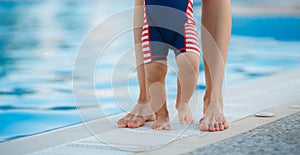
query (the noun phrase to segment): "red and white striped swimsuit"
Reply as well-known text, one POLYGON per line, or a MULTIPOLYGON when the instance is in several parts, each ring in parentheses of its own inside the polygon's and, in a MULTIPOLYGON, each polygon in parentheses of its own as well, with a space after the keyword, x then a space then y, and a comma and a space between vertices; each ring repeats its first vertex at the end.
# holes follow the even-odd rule
POLYGON ((168 53, 169 49, 173 49, 176 56, 182 53, 187 52, 192 52, 200 56, 200 50, 198 36, 194 19, 193 14, 193 0, 144 0, 144 19, 142 35, 142 50, 144 54, 144 63, 146 63, 157 60, 166 60, 168 53))

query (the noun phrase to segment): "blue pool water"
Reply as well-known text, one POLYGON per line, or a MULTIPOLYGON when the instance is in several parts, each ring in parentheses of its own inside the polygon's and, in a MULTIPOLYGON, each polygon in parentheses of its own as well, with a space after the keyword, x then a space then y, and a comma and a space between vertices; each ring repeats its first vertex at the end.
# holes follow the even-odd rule
MULTIPOLYGON (((114 3, 110 1, 38 1, 24 2, 19 1, 15 2, 0 2, 0 122, 0 142, 37 133, 77 123, 82 121, 77 112, 76 108, 91 108, 88 106, 76 107, 72 88, 72 72, 74 60, 80 44, 85 36, 93 26, 106 17, 123 9, 130 8, 133 4, 127 1, 114 3), (110 7, 113 3, 114 7, 110 7)), ((255 78, 270 75, 275 73, 300 66, 300 16, 233 16, 233 29, 227 68, 226 86, 231 86, 255 78)), ((107 115, 118 113, 124 111, 115 105, 114 96, 107 94, 98 97, 104 105, 104 110, 107 115)), ((104 92, 110 86, 101 78, 96 81, 95 90, 104 92)), ((122 37, 118 44, 132 44, 132 31, 122 37)), ((201 74, 197 90, 202 93, 205 88, 203 77, 203 64, 200 68, 201 74)), ((171 74, 168 78, 168 91, 176 87, 175 75, 171 74)), ((133 75, 129 82, 130 89, 137 90, 137 78, 133 75)), ((175 99, 176 91, 170 91, 168 98, 175 99)), ((110 64, 103 67, 108 70, 112 69, 110 64)), ((137 93, 133 93, 133 98, 136 98, 137 93)))

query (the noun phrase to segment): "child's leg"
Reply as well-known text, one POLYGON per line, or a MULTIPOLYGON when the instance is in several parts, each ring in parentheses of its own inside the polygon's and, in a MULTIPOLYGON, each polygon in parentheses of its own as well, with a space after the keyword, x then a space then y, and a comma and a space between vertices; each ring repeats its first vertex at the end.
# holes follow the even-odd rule
POLYGON ((181 124, 186 123, 190 124, 194 122, 191 110, 190 109, 188 103, 195 90, 197 84, 199 69, 200 58, 197 54, 190 52, 186 52, 179 55, 178 55, 176 59, 179 70, 178 71, 178 90, 176 106, 177 110, 178 110, 179 120, 181 124))
POLYGON ((152 109, 154 111, 156 116, 156 120, 152 126, 152 129, 159 129, 157 130, 163 129, 168 130, 170 129, 169 118, 166 103, 165 79, 167 72, 167 66, 165 62, 159 61, 153 61, 145 64, 146 81, 147 95, 149 101, 152 109))

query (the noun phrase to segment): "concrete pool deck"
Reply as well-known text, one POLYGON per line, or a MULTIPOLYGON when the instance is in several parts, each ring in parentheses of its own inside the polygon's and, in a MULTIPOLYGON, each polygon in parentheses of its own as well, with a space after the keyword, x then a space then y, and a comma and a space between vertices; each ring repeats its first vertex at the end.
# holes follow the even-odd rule
MULTIPOLYGON (((257 78, 229 88, 225 92, 225 112, 231 122, 231 126, 227 131, 212 133, 202 132, 194 133, 178 139, 154 150, 150 150, 145 152, 135 152, 131 150, 115 150, 104 144, 100 145, 94 141, 84 139, 91 137, 96 137, 89 131, 93 130, 95 134, 111 132, 115 134, 108 134, 109 138, 115 138, 114 135, 121 140, 123 146, 127 141, 122 139, 122 134, 120 137, 116 134, 129 133, 129 129, 117 129, 115 125, 111 121, 121 117, 121 115, 116 115, 109 118, 98 119, 83 123, 62 128, 31 136, 0 143, 0 150, 1 154, 23 154, 37 152, 33 154, 99 154, 104 153, 109 154, 113 154, 117 153, 122 154, 158 154, 162 153, 167 154, 180 154, 190 152, 200 148, 248 131, 298 112, 300 109, 289 107, 292 105, 300 105, 300 69, 293 69, 295 70, 283 71, 267 77, 257 78), (274 113, 274 117, 264 118, 252 116, 258 111, 268 111, 274 113), (122 131, 120 132, 113 132, 115 131, 122 131)), ((162 131, 157 131, 156 133, 148 135, 160 138, 169 133, 162 131)), ((135 132, 136 135, 147 136, 144 131, 138 131, 139 133, 135 132)), ((130 144, 125 148, 134 148, 134 144, 130 144)), ((123 138, 128 135, 123 135, 123 138)), ((145 136, 145 139, 150 138, 145 136)))
POLYGON ((244 133, 207 146, 193 151, 185 154, 195 154, 199 155, 216 154, 228 155, 237 154, 249 155, 258 154, 265 154, 280 155, 284 154, 295 155, 300 155, 300 140, 300 112, 296 112, 298 113, 283 118, 273 122, 259 127, 244 133))

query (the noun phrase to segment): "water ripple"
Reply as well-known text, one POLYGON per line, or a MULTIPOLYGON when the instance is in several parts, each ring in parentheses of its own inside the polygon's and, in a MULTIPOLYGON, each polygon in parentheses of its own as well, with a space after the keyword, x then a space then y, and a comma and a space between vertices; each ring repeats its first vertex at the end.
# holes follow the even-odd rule
POLYGON ((14 88, 13 90, 7 91, 0 91, 0 95, 15 95, 19 96, 31 94, 34 94, 35 92, 34 90, 27 88, 14 88))

